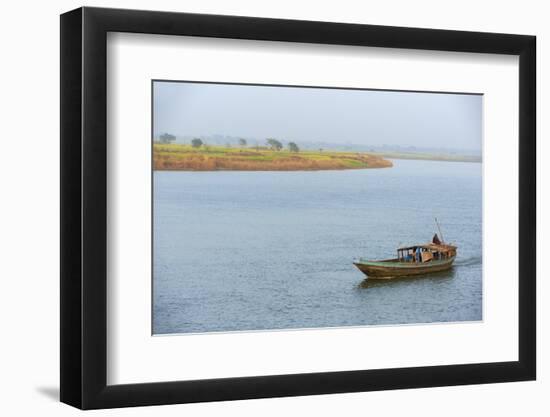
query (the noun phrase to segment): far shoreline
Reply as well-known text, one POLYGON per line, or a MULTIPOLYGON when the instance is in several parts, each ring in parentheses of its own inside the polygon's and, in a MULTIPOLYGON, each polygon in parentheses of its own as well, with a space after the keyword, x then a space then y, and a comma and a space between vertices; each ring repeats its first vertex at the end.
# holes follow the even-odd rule
POLYGON ((481 156, 457 155, 448 155, 426 154, 405 153, 379 152, 370 152, 370 154, 378 156, 392 160, 414 160, 427 161, 450 162, 458 162, 481 163, 483 162, 481 156))
POLYGON ((392 160, 408 160, 446 162, 482 163, 482 156, 399 152, 380 152, 322 151, 302 150, 298 152, 293 152, 286 150, 276 150, 265 147, 252 147, 211 146, 207 145, 198 147, 182 144, 169 144, 154 142, 153 147, 153 171, 209 172, 220 171, 261 172, 335 171, 365 169, 392 168, 393 164, 392 160))

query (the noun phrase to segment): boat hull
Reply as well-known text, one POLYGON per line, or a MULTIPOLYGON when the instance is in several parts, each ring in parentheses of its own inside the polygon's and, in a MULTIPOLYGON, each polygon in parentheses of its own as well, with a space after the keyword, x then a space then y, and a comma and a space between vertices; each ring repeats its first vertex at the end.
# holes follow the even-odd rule
POLYGON ((354 265, 370 279, 388 279, 413 276, 423 275, 447 270, 451 268, 456 257, 452 257, 444 260, 434 261, 423 263, 401 262, 396 260, 382 261, 362 261, 354 262, 354 265))

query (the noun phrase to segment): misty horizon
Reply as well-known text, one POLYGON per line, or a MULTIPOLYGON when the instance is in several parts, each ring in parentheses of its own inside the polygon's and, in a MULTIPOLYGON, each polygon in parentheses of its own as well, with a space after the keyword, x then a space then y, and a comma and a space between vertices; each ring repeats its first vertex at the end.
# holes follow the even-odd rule
POLYGON ((325 143, 337 146, 428 148, 453 151, 459 149, 470 150, 481 154, 482 134, 482 96, 468 94, 337 89, 229 84, 219 84, 161 81, 154 81, 153 92, 154 137, 167 132, 180 137, 240 137, 261 141, 273 137, 285 142, 325 143))

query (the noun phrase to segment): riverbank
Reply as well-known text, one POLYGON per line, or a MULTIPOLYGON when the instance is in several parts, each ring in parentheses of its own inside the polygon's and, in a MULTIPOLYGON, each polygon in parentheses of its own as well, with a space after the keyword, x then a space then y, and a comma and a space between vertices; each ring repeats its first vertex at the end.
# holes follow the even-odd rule
POLYGON ((380 156, 367 153, 350 152, 308 151, 292 152, 285 150, 278 151, 264 148, 244 148, 212 146, 203 146, 195 148, 190 145, 176 144, 164 144, 154 143, 153 148, 153 162, 155 170, 194 171, 214 171, 223 170, 246 171, 304 171, 358 169, 387 168, 393 166, 392 162, 387 160, 380 156))

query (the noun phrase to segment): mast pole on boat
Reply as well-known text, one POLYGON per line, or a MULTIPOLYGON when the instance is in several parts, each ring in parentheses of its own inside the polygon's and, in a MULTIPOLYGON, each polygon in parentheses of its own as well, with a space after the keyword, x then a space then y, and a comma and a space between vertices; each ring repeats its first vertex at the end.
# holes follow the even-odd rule
POLYGON ((435 221, 440 235, 441 236, 441 240, 444 244, 445 241, 442 233, 441 230, 440 226, 438 222, 437 217, 435 217, 435 221))

